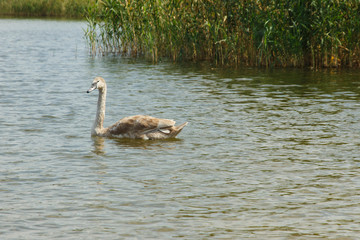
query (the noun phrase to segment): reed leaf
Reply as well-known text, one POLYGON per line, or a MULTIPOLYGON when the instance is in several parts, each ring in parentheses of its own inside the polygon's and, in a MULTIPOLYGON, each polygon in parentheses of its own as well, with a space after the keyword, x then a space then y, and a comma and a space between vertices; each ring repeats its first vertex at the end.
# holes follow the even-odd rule
POLYGON ((359 37, 360 21, 358 21, 360 1, 314 0, 257 0, 245 1, 233 0, 221 1, 199 0, 149 0, 105 0, 97 1, 87 12, 88 29, 86 34, 91 46, 95 46, 96 52, 149 57, 155 62, 164 57, 170 58, 176 61, 196 61, 209 60, 219 65, 244 65, 274 67, 280 66, 303 67, 360 67, 360 54, 359 37))

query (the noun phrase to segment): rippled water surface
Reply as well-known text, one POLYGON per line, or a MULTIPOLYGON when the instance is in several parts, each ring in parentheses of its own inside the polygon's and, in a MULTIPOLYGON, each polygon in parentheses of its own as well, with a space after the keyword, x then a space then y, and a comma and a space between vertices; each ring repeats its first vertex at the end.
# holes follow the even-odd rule
POLYGON ((90 57, 84 37, 85 22, 64 21, 1 19, 0 24, 0 205, 0 239, 277 239, 356 239, 360 233, 360 72, 355 70, 313 72, 304 70, 221 69, 203 64, 175 64, 165 61, 155 65, 143 61, 117 57, 90 57), (108 82, 108 94, 105 125, 109 125, 127 115, 144 114, 190 123, 175 141, 144 141, 91 138, 90 131, 96 110, 97 92, 86 94, 92 80, 97 75, 103 76, 108 82))

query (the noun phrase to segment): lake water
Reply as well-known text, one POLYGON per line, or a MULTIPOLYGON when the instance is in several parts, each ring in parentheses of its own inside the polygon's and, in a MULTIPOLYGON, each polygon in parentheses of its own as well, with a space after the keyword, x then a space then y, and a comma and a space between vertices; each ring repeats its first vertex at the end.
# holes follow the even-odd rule
POLYGON ((76 21, 12 19, 0 19, 0 30, 0 239, 358 239, 360 231, 360 70, 327 71, 242 69, 222 69, 203 64, 175 64, 165 61, 155 65, 144 61, 110 56, 90 56, 83 34, 87 23, 76 21), (95 76, 104 76, 108 85, 108 93, 105 126, 109 125, 126 116, 144 114, 190 123, 175 140, 163 141, 118 140, 90 137, 90 131, 96 112, 97 92, 85 94, 95 76))

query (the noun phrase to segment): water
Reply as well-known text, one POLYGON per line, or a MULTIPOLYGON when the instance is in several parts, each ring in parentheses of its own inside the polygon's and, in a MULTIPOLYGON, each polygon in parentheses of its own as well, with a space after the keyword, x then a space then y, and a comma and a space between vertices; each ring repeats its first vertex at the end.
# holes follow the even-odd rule
POLYGON ((66 21, 0 19, 0 26, 0 165, 0 239, 264 239, 356 239, 360 234, 360 124, 360 71, 354 70, 312 72, 303 70, 221 69, 204 64, 174 64, 165 61, 155 65, 139 60, 115 57, 90 57, 83 35, 84 22, 66 21), (109 125, 128 115, 143 114, 174 119, 179 123, 190 121, 176 141, 143 141, 90 138, 90 131, 96 110, 97 93, 85 94, 93 78, 98 75, 103 76, 108 82, 108 94, 105 125, 109 125))

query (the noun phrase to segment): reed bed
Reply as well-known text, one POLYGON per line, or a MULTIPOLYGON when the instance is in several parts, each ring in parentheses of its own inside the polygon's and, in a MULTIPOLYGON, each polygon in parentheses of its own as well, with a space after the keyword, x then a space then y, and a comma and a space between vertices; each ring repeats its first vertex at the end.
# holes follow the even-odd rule
POLYGON ((0 15, 5 16, 12 16, 35 17, 56 17, 79 18, 83 18, 87 11, 87 7, 92 3, 90 2, 95 2, 95 0, 0 0, 0 15))
POLYGON ((103 0, 93 2, 87 9, 86 15, 88 26, 86 32, 93 54, 106 54, 111 53, 135 56, 143 55, 150 58, 155 62, 163 57, 170 58, 176 61, 195 61, 210 60, 219 65, 239 65, 277 67, 310 67, 314 68, 329 67, 360 67, 360 19, 360 1, 356 0, 249 0, 230 0, 224 1, 200 0, 103 0))

